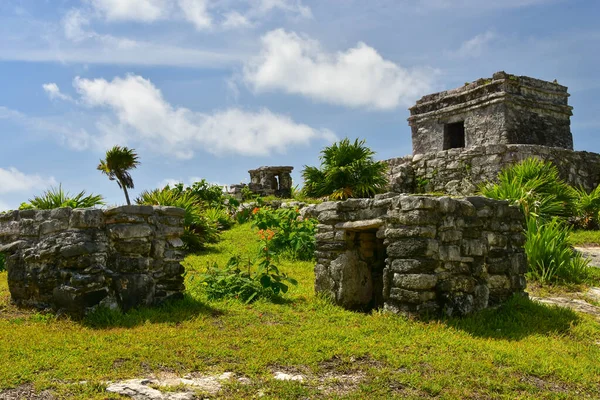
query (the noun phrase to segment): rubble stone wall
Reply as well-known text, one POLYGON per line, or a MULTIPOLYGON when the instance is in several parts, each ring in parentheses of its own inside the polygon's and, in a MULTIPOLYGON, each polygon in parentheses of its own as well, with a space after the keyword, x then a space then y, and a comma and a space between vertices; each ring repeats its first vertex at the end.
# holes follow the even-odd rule
POLYGON ((99 305, 125 310, 142 305, 153 305, 174 297, 181 297, 183 289, 182 243, 184 209, 170 207, 133 206, 123 206, 105 210, 63 208, 51 210, 23 210, 0 214, 0 252, 5 253, 9 288, 13 301, 19 305, 63 310, 73 315, 83 315, 99 305))
POLYGON ((527 266, 523 245, 525 240, 523 232, 524 217, 518 208, 510 206, 504 201, 497 201, 478 196, 462 198, 388 194, 371 199, 352 199, 342 202, 328 202, 305 209, 304 214, 319 219, 316 250, 315 291, 330 295, 337 304, 349 309, 363 310, 382 307, 396 313, 419 314, 426 312, 462 315, 501 303, 514 294, 523 294, 526 284, 524 276, 527 266))
POLYGON ((511 145, 496 144, 462 149, 456 149, 412 155, 400 158, 391 159, 386 161, 390 168, 389 173, 390 191, 405 193, 443 192, 450 194, 475 194, 478 184, 497 180, 498 173, 505 167, 532 157, 552 162, 557 166, 562 179, 577 187, 582 186, 589 191, 600 185, 600 154, 582 151, 575 151, 562 148, 532 145, 511 145))

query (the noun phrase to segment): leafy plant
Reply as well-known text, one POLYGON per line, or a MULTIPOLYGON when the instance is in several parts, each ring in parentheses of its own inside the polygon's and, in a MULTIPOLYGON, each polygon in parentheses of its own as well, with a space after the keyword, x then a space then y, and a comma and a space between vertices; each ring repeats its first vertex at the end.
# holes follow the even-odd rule
POLYGON ((166 188, 142 192, 136 200, 136 204, 147 205, 158 205, 179 207, 185 209, 184 226, 184 232, 182 239, 185 244, 187 249, 191 251, 198 251, 203 249, 206 243, 213 243, 217 241, 219 236, 216 223, 211 222, 204 214, 201 204, 193 193, 185 191, 181 192, 171 189, 167 186, 166 188))
POLYGON ((534 158, 530 158, 502 170, 498 177, 498 183, 489 183, 481 186, 480 191, 483 195, 491 198, 508 200, 515 205, 519 205, 526 216, 539 216, 543 218, 550 218, 554 216, 563 217, 568 217, 573 214, 574 190, 559 177, 558 169, 551 163, 534 158))
POLYGON ((106 152, 105 160, 101 160, 97 168, 97 169, 109 177, 109 180, 116 180, 119 186, 123 191, 128 205, 131 205, 130 199, 127 189, 134 189, 134 183, 129 171, 140 165, 139 158, 135 150, 119 146, 115 146, 106 152))
POLYGON ((218 230, 224 230, 230 228, 234 222, 232 218, 228 212, 226 208, 218 208, 212 207, 214 208, 209 208, 204 211, 205 216, 212 225, 216 226, 218 230))
POLYGON ((272 299, 286 293, 289 289, 288 284, 297 285, 297 281, 279 270, 277 266, 273 264, 272 259, 275 254, 271 246, 274 233, 270 231, 259 231, 261 245, 256 268, 250 260, 243 266, 240 256, 235 256, 230 259, 224 268, 220 268, 216 262, 208 266, 206 273, 201 276, 205 289, 206 295, 210 299, 235 298, 247 303, 263 298, 272 299))
POLYGON ((374 161, 374 152, 365 145, 365 141, 356 139, 353 143, 346 138, 322 150, 320 158, 321 162, 321 168, 306 166, 302 173, 305 184, 303 191, 308 197, 322 197, 327 196, 332 199, 341 200, 353 197, 371 197, 385 190, 387 183, 386 172, 388 167, 382 162, 374 161))
POLYGON ((190 187, 185 187, 183 183, 179 183, 174 186, 173 190, 181 192, 185 191, 190 192, 200 201, 205 202, 210 207, 222 207, 225 200, 225 196, 223 192, 223 187, 218 185, 209 183, 204 178, 199 181, 195 181, 190 187))
POLYGON ((600 226, 600 185, 589 193, 582 187, 573 189, 575 197, 574 204, 575 212, 573 222, 577 227, 585 229, 598 229, 600 226))
POLYGON ((543 284, 560 281, 579 283, 587 278, 589 261, 573 251, 569 243, 570 230, 566 224, 555 217, 547 221, 542 221, 537 218, 529 217, 527 221, 526 241, 525 248, 529 264, 529 276, 543 284))
POLYGON ((63 190, 62 185, 57 186, 59 187, 52 187, 44 192, 42 195, 31 198, 28 203, 22 203, 19 208, 20 210, 27 209, 52 209, 64 207, 79 208, 89 208, 104 205, 104 201, 102 195, 87 195, 84 190, 75 195, 72 195, 68 192, 63 190))
POLYGON ((317 221, 313 219, 305 219, 301 217, 298 209, 288 208, 282 208, 275 210, 267 207, 253 209, 254 219, 253 225, 263 231, 268 230, 273 233, 271 244, 271 248, 278 254, 282 254, 293 260, 311 260, 314 256, 316 242, 315 238, 317 221))

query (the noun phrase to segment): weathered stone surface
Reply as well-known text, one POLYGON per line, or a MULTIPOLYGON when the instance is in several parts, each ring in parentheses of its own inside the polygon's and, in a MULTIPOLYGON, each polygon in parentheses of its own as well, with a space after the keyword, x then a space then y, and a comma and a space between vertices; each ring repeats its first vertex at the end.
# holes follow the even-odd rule
POLYGON ((510 295, 523 293, 525 285, 526 260, 521 240, 514 240, 513 235, 522 235, 511 230, 509 226, 523 224, 523 215, 505 202, 487 199, 477 196, 458 198, 426 196, 388 195, 389 207, 384 215, 376 221, 361 219, 378 200, 359 199, 340 203, 328 203, 317 216, 322 217, 318 226, 316 254, 318 261, 315 271, 315 288, 317 292, 326 293, 339 304, 349 309, 365 309, 379 307, 396 312, 412 314, 441 311, 449 315, 466 314, 506 300, 510 295))
POLYGON ((0 215, 0 249, 7 255, 8 283, 12 298, 18 305, 62 309, 75 316, 80 316, 99 306, 118 307, 124 310, 142 305, 156 304, 168 298, 180 296, 183 289, 183 268, 180 263, 184 255, 181 249, 183 244, 177 233, 182 233, 182 210, 170 207, 124 206, 105 211, 94 209, 59 209, 48 211, 26 210, 0 215), (167 226, 162 223, 165 218, 169 219, 167 226))

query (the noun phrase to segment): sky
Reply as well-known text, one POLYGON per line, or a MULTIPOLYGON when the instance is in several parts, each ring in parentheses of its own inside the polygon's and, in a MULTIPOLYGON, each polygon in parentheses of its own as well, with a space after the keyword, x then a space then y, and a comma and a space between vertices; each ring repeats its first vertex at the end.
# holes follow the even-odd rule
POLYGON ((600 130, 600 3, 596 0, 205 0, 0 0, 0 210, 13 209, 33 196, 59 184, 68 191, 102 194, 110 205, 125 203, 118 185, 95 169, 107 149, 118 144, 136 149, 142 163, 132 174, 135 184, 132 196, 177 180, 187 184, 200 179, 224 185, 249 181, 248 170, 265 165, 290 165, 294 167, 294 184, 300 184, 303 165, 318 165, 320 149, 343 137, 365 139, 380 160, 411 154, 410 129, 407 124, 408 108, 423 95, 459 86, 500 71, 558 82, 569 87, 574 114, 571 121, 576 150, 600 152, 597 135, 600 130))

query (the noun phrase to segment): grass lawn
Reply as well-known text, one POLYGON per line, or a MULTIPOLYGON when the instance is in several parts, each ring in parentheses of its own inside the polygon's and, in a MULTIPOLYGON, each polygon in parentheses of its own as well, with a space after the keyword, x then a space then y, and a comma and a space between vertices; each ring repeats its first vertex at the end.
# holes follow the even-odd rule
POLYGON ((585 230, 579 230, 571 232, 569 240, 573 246, 600 246, 600 230, 595 231, 585 230))
POLYGON ((118 398, 104 393, 105 381, 143 377, 164 372, 182 375, 195 371, 210 374, 232 371, 252 379, 251 385, 227 384, 218 397, 246 399, 263 394, 263 398, 330 398, 547 399, 600 399, 600 324, 590 317, 576 314, 566 309, 551 308, 522 299, 515 299, 499 309, 485 311, 471 317, 424 321, 412 320, 384 313, 365 314, 346 311, 314 295, 312 262, 280 262, 281 269, 300 281, 280 304, 260 301, 248 306, 235 301, 207 302, 196 276, 209 262, 225 263, 232 254, 253 255, 257 246, 256 235, 249 225, 242 225, 224 233, 222 242, 209 248, 205 255, 191 255, 185 260, 188 292, 185 299, 157 309, 142 309, 125 314, 99 312, 80 322, 15 308, 10 304, 5 273, 0 274, 0 390, 32 382, 38 390, 51 389, 58 397, 89 399, 118 398), (272 379, 274 370, 301 374, 308 378, 303 382, 281 382, 272 379), (354 376, 352 381, 344 381, 343 376, 354 376))

